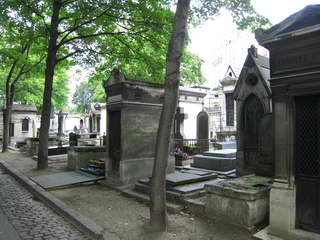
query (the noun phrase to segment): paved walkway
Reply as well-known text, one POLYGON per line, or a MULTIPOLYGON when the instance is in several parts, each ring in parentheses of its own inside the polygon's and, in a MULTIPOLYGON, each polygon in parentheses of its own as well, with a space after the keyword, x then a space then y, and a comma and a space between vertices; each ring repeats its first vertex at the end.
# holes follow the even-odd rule
POLYGON ((34 199, 30 193, 21 186, 10 176, 4 173, 0 167, 0 240, 48 240, 52 239, 59 240, 86 240, 90 239, 80 232, 49 208, 42 203, 34 199))

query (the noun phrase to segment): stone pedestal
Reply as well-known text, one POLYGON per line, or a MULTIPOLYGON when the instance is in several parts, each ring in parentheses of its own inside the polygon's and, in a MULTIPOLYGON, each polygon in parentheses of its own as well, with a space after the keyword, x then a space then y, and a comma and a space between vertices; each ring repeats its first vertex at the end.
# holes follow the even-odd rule
POLYGON ((70 147, 68 150, 68 155, 67 166, 69 170, 78 170, 81 168, 87 168, 88 166, 88 161, 91 160, 103 158, 107 157, 106 156, 106 149, 105 147, 93 146, 73 146, 75 147, 70 147))

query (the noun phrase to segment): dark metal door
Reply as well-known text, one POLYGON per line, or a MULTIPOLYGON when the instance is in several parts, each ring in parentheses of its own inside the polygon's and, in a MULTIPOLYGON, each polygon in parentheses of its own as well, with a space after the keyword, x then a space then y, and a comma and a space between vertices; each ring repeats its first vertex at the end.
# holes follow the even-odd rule
POLYGON ((109 153, 110 157, 112 160, 112 170, 116 172, 118 172, 120 164, 121 152, 121 111, 111 111, 113 112, 109 112, 109 129, 110 133, 109 138, 109 153))
POLYGON ((244 144, 244 148, 246 169, 250 170, 255 171, 256 169, 255 165, 257 164, 257 157, 259 145, 259 139, 258 137, 260 120, 261 120, 264 114, 264 110, 262 105, 258 97, 252 94, 246 99, 243 108, 243 113, 242 120, 243 124, 244 144))
POLYGON ((296 219, 297 227, 313 232, 320 233, 320 95, 316 96, 297 97, 295 103, 296 107, 295 128, 295 158, 296 180, 296 219))

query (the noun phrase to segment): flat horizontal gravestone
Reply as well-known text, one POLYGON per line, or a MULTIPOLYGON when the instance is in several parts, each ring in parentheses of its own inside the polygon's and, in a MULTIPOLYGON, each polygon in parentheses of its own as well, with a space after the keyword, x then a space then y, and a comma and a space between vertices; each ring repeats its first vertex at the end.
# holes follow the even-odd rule
POLYGON ((202 155, 206 156, 217 157, 224 157, 229 158, 236 157, 236 150, 234 149, 220 149, 222 150, 208 151, 204 152, 202 155))
POLYGON ((219 149, 235 149, 237 148, 236 143, 236 141, 226 141, 222 142, 217 142, 214 144, 216 148, 217 147, 219 149))
POLYGON ((52 174, 39 176, 31 177, 31 180, 35 182, 42 187, 46 189, 50 189, 60 187, 76 184, 88 182, 92 182, 105 179, 105 177, 100 177, 90 174, 82 172, 75 171, 72 171, 68 172, 58 173, 52 174))
POLYGON ((185 184, 197 182, 215 178, 218 176, 215 174, 205 175, 201 175, 189 173, 174 172, 176 173, 173 173, 167 174, 166 179, 167 184, 172 186, 176 186, 185 184))
POLYGON ((234 149, 221 149, 223 150, 210 151, 204 152, 203 155, 198 155, 194 156, 194 162, 191 167, 201 168, 219 171, 229 171, 236 168, 236 150, 234 149))

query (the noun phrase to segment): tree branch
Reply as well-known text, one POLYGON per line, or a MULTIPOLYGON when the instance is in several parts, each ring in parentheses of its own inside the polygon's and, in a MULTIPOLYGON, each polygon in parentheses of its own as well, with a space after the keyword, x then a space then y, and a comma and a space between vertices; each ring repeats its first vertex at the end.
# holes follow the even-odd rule
POLYGON ((75 51, 70 53, 63 57, 59 58, 56 60, 56 64, 57 64, 62 61, 78 53, 83 52, 83 50, 77 50, 75 51))
POLYGON ((69 35, 77 30, 82 27, 91 23, 95 21, 99 18, 103 16, 108 11, 113 7, 111 5, 110 7, 101 12, 98 16, 95 16, 95 17, 88 20, 76 26, 76 22, 81 19, 85 19, 87 17, 75 19, 74 23, 75 21, 74 27, 63 32, 59 33, 60 34, 66 33, 65 36, 63 36, 60 42, 57 46, 57 48, 64 44, 64 41, 69 35))
POLYGON ((101 32, 103 33, 90 34, 88 35, 76 36, 64 41, 65 42, 60 42, 58 47, 59 47, 75 40, 85 39, 99 36, 108 35, 119 35, 127 33, 125 32, 101 32))
POLYGON ((46 23, 45 18, 37 9, 33 8, 33 6, 29 5, 28 2, 29 1, 19 0, 18 1, 34 12, 37 16, 41 18, 47 30, 49 31, 49 27, 46 23))

